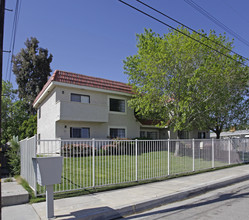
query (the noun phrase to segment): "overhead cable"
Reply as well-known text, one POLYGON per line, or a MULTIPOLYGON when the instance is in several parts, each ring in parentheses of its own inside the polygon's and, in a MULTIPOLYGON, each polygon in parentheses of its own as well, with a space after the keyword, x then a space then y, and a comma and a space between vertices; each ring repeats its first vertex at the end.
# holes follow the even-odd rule
POLYGON ((18 23, 19 19, 21 3, 21 0, 16 0, 15 12, 14 17, 12 29, 10 44, 9 48, 10 54, 9 54, 7 63, 6 68, 5 79, 9 81, 11 80, 12 62, 14 51, 16 36, 18 23))
POLYGON ((214 40, 211 39, 204 34, 201 33, 180 22, 173 18, 154 8, 151 6, 139 0, 136 0, 136 1, 153 10, 162 15, 179 24, 184 27, 185 27, 195 33, 203 37, 219 46, 220 46, 225 49, 243 58, 244 59, 249 61, 249 59, 243 56, 228 48, 214 40))
POLYGON ((198 40, 183 32, 176 28, 175 28, 168 24, 160 20, 145 12, 127 3, 122 0, 117 0, 124 4, 143 14, 149 17, 166 26, 178 32, 179 33, 180 33, 185 36, 190 38, 195 41, 199 43, 216 52, 223 55, 224 56, 238 63, 247 67, 248 67, 247 65, 235 59, 230 56, 229 56, 206 44, 198 40))
POLYGON ((224 24, 208 12, 203 8, 196 3, 191 0, 184 0, 184 1, 195 9, 206 17, 220 27, 224 30, 229 33, 234 37, 249 47, 249 42, 238 34, 224 24))

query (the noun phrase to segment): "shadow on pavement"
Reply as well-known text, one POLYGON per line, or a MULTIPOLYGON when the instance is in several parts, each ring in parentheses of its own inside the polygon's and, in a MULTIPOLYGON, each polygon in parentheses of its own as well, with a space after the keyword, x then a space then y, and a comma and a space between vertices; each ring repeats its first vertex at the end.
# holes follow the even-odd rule
POLYGON ((79 210, 81 211, 71 212, 70 214, 64 215, 56 215, 56 218, 75 219, 115 219, 120 218, 122 217, 119 212, 109 207, 98 207, 100 208, 85 209, 79 210))
MULTIPOLYGON (((159 214, 172 212, 177 211, 183 211, 207 205, 217 203, 228 200, 230 200, 247 197, 249 196, 249 193, 247 193, 237 194, 241 191, 239 190, 236 191, 232 193, 228 193, 217 196, 213 196, 209 198, 207 198, 207 201, 201 201, 193 204, 187 205, 183 205, 175 207, 162 210, 158 211, 151 212, 142 214, 139 214, 135 216, 127 217, 124 219, 134 219, 138 218, 151 216, 159 214)), ((248 187, 245 188, 249 188, 249 185, 248 187)), ((122 219, 121 217, 120 219, 122 219)))

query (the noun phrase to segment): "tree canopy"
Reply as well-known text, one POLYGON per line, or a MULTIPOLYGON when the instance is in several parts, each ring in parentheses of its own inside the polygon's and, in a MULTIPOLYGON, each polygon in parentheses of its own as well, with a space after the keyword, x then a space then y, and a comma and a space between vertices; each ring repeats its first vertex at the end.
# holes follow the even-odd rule
POLYGON ((186 28, 179 28, 180 31, 199 41, 199 42, 187 37, 175 30, 161 36, 149 30, 137 35, 137 45, 138 53, 125 59, 124 64, 125 73, 129 76, 129 82, 134 88, 135 94, 128 104, 134 108, 139 117, 160 120, 160 126, 168 126, 169 122, 175 131, 180 130, 190 130, 194 128, 203 129, 209 129, 215 132, 218 138, 223 128, 236 124, 243 123, 247 123, 249 106, 248 97, 249 68, 243 65, 244 61, 238 54, 232 55, 230 51, 233 47, 233 42, 230 42, 225 35, 217 35, 213 30, 208 34, 201 32, 213 41, 211 41, 195 33, 190 33, 186 28), (208 48, 213 47, 215 50, 208 48))
POLYGON ((19 127, 19 134, 20 140, 25 139, 25 138, 34 136, 37 132, 37 115, 31 115, 28 119, 23 121, 23 122, 19 127))
POLYGON ((2 138, 1 140, 2 144, 6 144, 9 140, 11 140, 13 136, 18 136, 19 134, 19 127, 23 122, 23 121, 27 120, 29 116, 27 111, 26 108, 26 104, 23 100, 18 100, 16 96, 17 96, 15 91, 11 83, 3 81, 2 84, 2 104, 1 102, 2 108, 2 112, 1 117, 2 121, 1 125, 2 131, 2 138))
POLYGON ((52 55, 48 53, 48 50, 43 48, 39 47, 39 41, 34 37, 30 37, 32 38, 26 40, 25 44, 26 48, 22 48, 20 52, 15 56, 13 58, 13 72, 16 77, 16 81, 18 85, 18 94, 20 99, 24 99, 27 101, 30 113, 35 114, 34 108, 33 110, 32 105, 35 98, 41 90, 47 81, 51 71, 50 66, 51 61, 52 63, 52 55))

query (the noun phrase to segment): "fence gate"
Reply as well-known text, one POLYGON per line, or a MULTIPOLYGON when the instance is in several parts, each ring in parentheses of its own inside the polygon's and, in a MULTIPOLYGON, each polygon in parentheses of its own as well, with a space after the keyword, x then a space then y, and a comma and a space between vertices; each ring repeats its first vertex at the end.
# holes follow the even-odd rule
POLYGON ((25 180, 29 183, 30 187, 34 190, 35 196, 37 191, 36 178, 36 173, 32 162, 32 158, 35 157, 36 157, 36 147, 37 149, 36 140, 37 140, 36 135, 34 137, 27 139, 29 138, 23 139, 25 140, 20 141, 21 162, 21 177, 25 179, 25 180))

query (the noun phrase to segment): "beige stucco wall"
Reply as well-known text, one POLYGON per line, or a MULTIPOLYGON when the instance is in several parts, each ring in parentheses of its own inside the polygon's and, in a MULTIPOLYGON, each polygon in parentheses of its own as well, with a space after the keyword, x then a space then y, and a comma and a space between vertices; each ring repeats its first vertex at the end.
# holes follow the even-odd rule
POLYGON ((133 110, 129 108, 127 103, 129 96, 113 94, 96 91, 91 91, 74 88, 70 88, 61 86, 56 86, 51 94, 42 102, 41 106, 42 116, 47 115, 46 116, 38 120, 38 131, 41 135, 41 139, 51 139, 55 138, 70 139, 70 127, 86 127, 90 128, 90 138, 103 139, 108 139, 110 128, 126 128, 126 138, 132 138, 139 137, 140 133, 140 124, 136 121, 133 110), (109 112, 109 98, 125 99, 126 105, 126 112, 124 113, 109 112), (70 102, 71 94, 72 93, 90 96, 90 104, 74 102, 70 102))
POLYGON ((55 137, 56 129, 55 122, 59 112, 58 111, 56 104, 56 93, 54 89, 46 98, 42 103, 38 109, 38 112, 40 109, 41 113, 41 118, 39 118, 39 112, 37 115, 37 132, 38 136, 40 133, 40 138, 43 139, 54 139, 55 137))
POLYGON ((107 137, 107 127, 106 125, 107 123, 86 122, 80 122, 62 121, 57 121, 56 124, 57 129, 56 130, 56 137, 59 138, 66 139, 70 139, 70 127, 83 127, 90 128, 90 139, 94 138, 97 139, 106 139, 107 137))
POLYGON ((89 95, 90 97, 90 103, 92 104, 103 105, 107 105, 107 101, 106 98, 107 94, 101 92, 93 91, 89 91, 85 89, 69 88, 70 87, 57 86, 56 89, 56 101, 63 101, 67 102, 70 101, 71 95, 71 93, 79 94, 84 95, 89 95))
MULTIPOLYGON (((136 119, 134 115, 134 110, 129 108, 127 102, 130 97, 125 95, 118 94, 102 91, 98 91, 68 87, 64 86, 59 86, 57 85, 43 101, 39 107, 41 108, 41 119, 38 118, 38 123, 37 134, 41 134, 41 139, 53 139, 57 138, 68 139, 70 138, 70 127, 85 127, 90 128, 90 138, 103 139, 108 139, 110 128, 124 128, 126 132, 126 138, 133 138, 140 137, 140 124, 136 119), (126 110, 124 113, 120 112, 113 112, 109 111, 109 99, 111 98, 124 99, 126 104, 126 110), (90 96, 90 104, 74 102, 70 101, 72 93, 90 96)), ((141 130, 152 131, 158 131, 158 139, 168 139, 168 129, 148 128, 141 127, 141 130)), ((189 138, 198 138, 198 130, 194 130, 189 133, 189 138)), ((170 139, 177 139, 177 133, 172 131, 170 133, 170 139)), ((210 137, 209 131, 206 134, 206 138, 210 137)))

